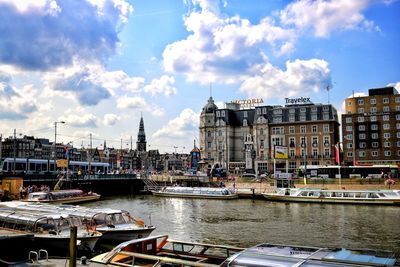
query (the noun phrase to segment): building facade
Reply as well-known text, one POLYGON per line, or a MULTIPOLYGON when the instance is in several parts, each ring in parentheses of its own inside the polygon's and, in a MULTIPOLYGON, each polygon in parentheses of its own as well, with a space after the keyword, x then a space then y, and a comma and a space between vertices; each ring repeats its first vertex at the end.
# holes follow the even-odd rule
POLYGON ((369 96, 362 96, 350 97, 345 100, 345 113, 342 117, 343 160, 347 165, 368 164, 400 164, 400 95, 394 87, 385 87, 383 88, 369 89, 369 96))
POLYGON ((207 168, 222 167, 232 173, 240 173, 253 171, 259 173, 272 172, 275 168, 284 172, 295 172, 299 166, 304 164, 313 165, 330 165, 335 164, 334 145, 339 142, 339 127, 337 111, 331 104, 313 104, 306 98, 286 99, 287 106, 280 106, 260 105, 252 107, 246 107, 247 103, 259 103, 263 100, 248 100, 241 103, 226 103, 224 108, 220 109, 215 104, 211 96, 200 114, 200 150, 202 158, 207 168), (283 147, 286 154, 283 159, 275 159, 274 152, 277 147, 283 147))

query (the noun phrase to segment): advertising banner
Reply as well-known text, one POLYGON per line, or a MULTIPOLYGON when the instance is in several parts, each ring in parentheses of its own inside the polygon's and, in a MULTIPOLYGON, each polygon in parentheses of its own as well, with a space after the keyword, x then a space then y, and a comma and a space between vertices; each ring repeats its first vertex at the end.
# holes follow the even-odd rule
POLYGON ((277 159, 288 159, 288 147, 284 146, 275 146, 274 149, 274 158, 277 159))

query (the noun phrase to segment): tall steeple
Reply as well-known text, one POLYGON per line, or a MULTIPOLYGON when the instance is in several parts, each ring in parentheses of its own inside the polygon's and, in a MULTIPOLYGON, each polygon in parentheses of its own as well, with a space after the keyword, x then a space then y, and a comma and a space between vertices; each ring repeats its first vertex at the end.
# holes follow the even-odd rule
POLYGON ((143 152, 146 151, 146 146, 147 142, 146 141, 146 137, 144 127, 143 117, 141 114, 141 118, 140 120, 138 136, 137 141, 137 149, 139 152, 143 152))

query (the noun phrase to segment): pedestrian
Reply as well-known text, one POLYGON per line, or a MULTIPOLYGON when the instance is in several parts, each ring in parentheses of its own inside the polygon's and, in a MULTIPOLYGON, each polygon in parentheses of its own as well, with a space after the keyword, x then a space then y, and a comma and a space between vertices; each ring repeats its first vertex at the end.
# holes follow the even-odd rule
POLYGON ((20 200, 21 199, 23 199, 24 195, 23 193, 24 189, 22 185, 21 185, 19 189, 20 200))

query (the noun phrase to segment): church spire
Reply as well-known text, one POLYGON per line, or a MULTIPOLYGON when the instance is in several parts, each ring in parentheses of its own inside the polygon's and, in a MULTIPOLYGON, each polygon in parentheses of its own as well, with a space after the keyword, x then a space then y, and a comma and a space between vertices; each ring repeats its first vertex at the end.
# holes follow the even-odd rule
POLYGON ((147 142, 146 141, 146 137, 144 128, 143 115, 141 115, 141 119, 140 120, 138 136, 137 141, 137 150, 140 151, 146 151, 146 146, 147 142))

